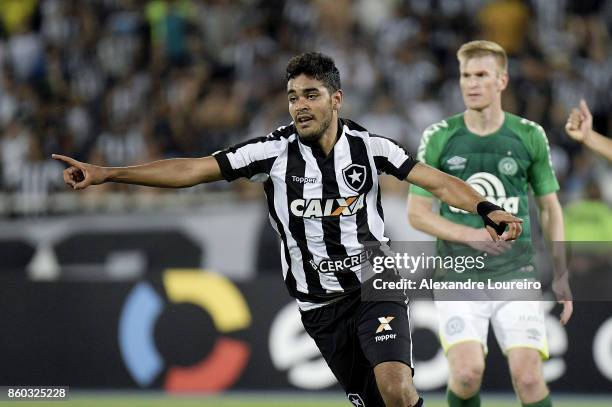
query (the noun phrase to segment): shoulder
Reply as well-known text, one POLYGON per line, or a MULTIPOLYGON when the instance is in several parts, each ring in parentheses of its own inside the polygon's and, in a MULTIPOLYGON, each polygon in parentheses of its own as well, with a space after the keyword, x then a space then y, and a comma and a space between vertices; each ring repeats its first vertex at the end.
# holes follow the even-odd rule
POLYGON ((355 122, 351 120, 342 118, 340 120, 341 125, 343 128, 344 134, 350 137, 354 137, 356 139, 361 139, 371 146, 374 146, 374 148, 379 145, 385 146, 390 143, 397 145, 397 143, 391 139, 369 132, 366 128, 355 122))
POLYGON ((294 124, 290 122, 290 124, 280 127, 266 136, 266 141, 283 141, 287 142, 291 141, 295 138, 296 134, 296 130, 294 124))
POLYGON ((388 156, 390 152, 395 149, 402 148, 399 144, 392 139, 371 133, 364 127, 357 123, 349 119, 341 118, 340 121, 344 133, 347 137, 350 143, 359 140, 369 146, 368 150, 372 152, 373 156, 388 156))
POLYGON ((343 132, 346 136, 350 136, 359 139, 361 139, 368 143, 370 142, 372 134, 363 126, 349 119, 341 118, 340 117, 339 122, 343 132))
POLYGON ((507 126, 512 130, 518 134, 533 137, 542 137, 546 138, 546 134, 544 128, 538 123, 514 114, 508 113, 506 111, 507 126))
POLYGON ((423 139, 429 140, 433 138, 442 138, 453 133, 458 129, 464 126, 463 113, 448 117, 438 122, 429 125, 423 132, 423 139))
POLYGON ((548 140, 544 128, 539 124, 533 121, 510 113, 506 113, 507 118, 506 122, 507 127, 532 151, 538 151, 544 147, 548 148, 548 140))
POLYGON ((425 161, 424 158, 426 151, 430 150, 435 146, 442 148, 442 147, 450 137, 453 134, 459 129, 464 126, 463 113, 459 113, 432 124, 426 128, 423 132, 420 145, 418 150, 417 157, 420 161, 425 161))
POLYGON ((243 148, 256 149, 266 149, 273 148, 276 150, 284 148, 297 137, 294 125, 292 123, 288 125, 279 127, 274 131, 265 136, 252 138, 233 146, 229 149, 235 151, 243 148))
POLYGON ((393 139, 376 134, 370 132, 362 126, 348 119, 340 119, 342 125, 348 129, 343 130, 347 136, 351 136, 357 139, 363 140, 374 157, 390 157, 395 155, 402 156, 412 157, 408 152, 405 147, 393 139))
POLYGON ((242 162, 258 162, 272 159, 274 160, 280 156, 287 150, 290 143, 296 139, 297 135, 293 123, 286 126, 282 126, 265 136, 252 138, 219 151, 213 153, 213 156, 220 157, 226 157, 231 160, 235 159, 242 162))
POLYGON ((518 137, 531 156, 534 161, 545 160, 548 156, 548 161, 552 167, 552 164, 550 157, 550 146, 544 128, 536 122, 529 120, 525 118, 508 113, 506 113, 508 126, 513 133, 518 137))
POLYGON ((289 145, 296 141, 298 136, 294 124, 290 123, 289 125, 279 127, 277 129, 261 139, 261 149, 263 150, 263 154, 266 158, 277 157, 283 154, 289 147, 289 145))

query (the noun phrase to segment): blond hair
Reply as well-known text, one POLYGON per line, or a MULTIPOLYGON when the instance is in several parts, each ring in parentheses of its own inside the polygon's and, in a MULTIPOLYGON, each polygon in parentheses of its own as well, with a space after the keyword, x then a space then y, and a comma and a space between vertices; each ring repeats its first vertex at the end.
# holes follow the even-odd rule
POLYGON ((462 45, 457 52, 457 58, 461 64, 470 59, 473 58, 481 57, 490 55, 494 57, 503 74, 507 72, 508 59, 505 50, 498 44, 492 41, 480 40, 473 41, 469 42, 462 45))

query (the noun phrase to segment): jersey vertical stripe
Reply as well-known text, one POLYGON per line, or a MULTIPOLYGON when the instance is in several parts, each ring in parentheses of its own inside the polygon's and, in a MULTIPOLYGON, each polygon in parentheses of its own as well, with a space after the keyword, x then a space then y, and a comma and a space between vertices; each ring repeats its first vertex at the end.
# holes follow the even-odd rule
POLYGON ((281 221, 276 211, 274 186, 272 182, 269 178, 264 185, 264 189, 266 196, 268 205, 271 224, 274 229, 281 238, 281 264, 283 276, 286 286, 291 296, 296 297, 297 293, 297 286, 295 278, 291 269, 291 257, 286 243, 288 239, 281 221))
MULTIPOLYGON (((302 269, 306 280, 308 293, 319 294, 325 293, 320 281, 318 273, 312 266, 313 255, 308 248, 308 241, 306 237, 305 221, 304 217, 289 216, 289 229, 297 244, 295 252, 296 260, 299 258, 302 264, 302 269)), ((292 177, 304 178, 306 175, 306 161, 301 150, 300 144, 296 138, 295 140, 288 144, 288 155, 285 176, 286 194, 287 206, 290 207, 293 201, 299 199, 304 199, 304 183, 294 182, 292 177)))
MULTIPOLYGON (((340 225, 342 233, 342 244, 347 250, 347 255, 352 256, 357 255, 365 250, 364 243, 367 239, 362 239, 359 235, 361 229, 364 222, 367 224, 367 214, 364 218, 365 211, 361 210, 355 215, 356 219, 344 218, 340 218, 340 225)), ((337 142, 336 147, 338 152, 335 157, 336 169, 339 189, 339 193, 344 196, 356 193, 346 182, 341 173, 343 169, 348 168, 352 163, 362 162, 363 157, 360 157, 352 151, 351 136, 348 135, 337 142)), ((354 267, 356 283, 361 282, 361 266, 354 267)), ((363 188, 369 192, 367 179, 363 188)))
MULTIPOLYGON (((272 225, 279 235, 281 239, 281 262, 283 275, 285 283, 290 295, 294 297, 298 297, 298 283, 294 275, 302 275, 298 272, 294 272, 294 267, 289 248, 289 244, 294 242, 285 227, 288 222, 289 215, 286 206, 283 205, 284 199, 283 183, 274 183, 275 178, 270 176, 264 185, 264 190, 267 198, 270 217, 273 220, 272 225)), ((276 170, 284 173, 286 165, 286 149, 277 158, 271 167, 270 174, 276 170)), ((304 279, 299 282, 305 292, 306 283, 304 279)))
MULTIPOLYGON (((328 251, 328 242, 324 230, 324 220, 315 218, 304 219, 306 235, 310 237, 307 242, 309 251, 313 254, 313 259, 317 265, 321 263, 320 262, 329 258, 332 252, 328 251), (314 237, 320 237, 315 240, 314 237)), ((310 147, 305 145, 300 145, 301 152, 306 162, 306 168, 305 177, 311 179, 323 179, 324 175, 319 167, 310 147)), ((339 280, 333 273, 319 273, 319 277, 323 288, 327 291, 337 291, 345 289, 340 285, 339 280)), ((324 186, 320 183, 304 183, 304 192, 303 197, 306 199, 322 199, 324 195, 324 186)))
POLYGON ((281 236, 285 250, 289 258, 289 266, 288 271, 285 277, 286 285, 294 284, 290 281, 295 281, 295 293, 290 293, 299 299, 300 293, 308 293, 308 289, 301 260, 301 255, 297 247, 297 243, 294 238, 289 229, 289 218, 290 220, 289 208, 287 204, 287 186, 284 179, 284 175, 286 172, 288 150, 285 150, 278 158, 274 164, 271 171, 271 177, 274 193, 273 204, 285 236, 281 236))
POLYGON ((357 222, 359 226, 357 237, 361 243, 371 243, 377 241, 384 241, 388 240, 384 235, 384 225, 378 214, 375 210, 376 206, 376 200, 379 193, 377 172, 373 160, 371 162, 367 147, 363 139, 358 136, 347 136, 355 139, 350 143, 351 149, 351 155, 354 157, 361 157, 366 166, 366 171, 370 176, 367 178, 366 187, 370 192, 366 195, 365 206, 364 210, 357 214, 358 217, 357 222))
MULTIPOLYGON (((333 149, 327 157, 319 157, 316 161, 322 173, 323 195, 324 199, 333 199, 333 197, 348 196, 353 195, 356 193, 342 194, 339 190, 339 179, 342 180, 342 175, 338 176, 341 171, 342 167, 336 167, 336 161, 337 157, 343 157, 347 154, 342 147, 342 142, 346 137, 341 137, 337 142, 333 149)), ((343 243, 342 238, 344 234, 341 227, 343 220, 354 224, 354 222, 341 216, 329 217, 322 218, 325 245, 328 253, 332 259, 339 259, 348 257, 349 249, 343 243)), ((344 290, 352 290, 358 288, 360 283, 356 275, 349 269, 336 272, 337 279, 344 290)), ((352 249, 351 254, 357 254, 362 250, 358 249, 356 253, 352 249)))

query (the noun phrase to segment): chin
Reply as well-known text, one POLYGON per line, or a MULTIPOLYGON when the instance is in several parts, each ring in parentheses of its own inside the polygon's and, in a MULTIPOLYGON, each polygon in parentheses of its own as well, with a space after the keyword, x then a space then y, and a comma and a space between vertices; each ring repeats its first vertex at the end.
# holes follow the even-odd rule
POLYGON ((464 97, 463 99, 464 105, 465 105, 467 109, 474 110, 481 110, 483 109, 487 106, 480 101, 474 101, 464 97))
POLYGON ((318 133, 314 131, 309 131, 305 133, 303 133, 298 130, 297 131, 299 136, 302 140, 311 141, 316 141, 321 138, 322 133, 318 133))
POLYGON ((296 130, 301 139, 315 141, 319 139, 323 133, 320 129, 310 128, 304 130, 300 130, 296 125, 296 130))
POLYGON ((480 104, 466 104, 467 108, 473 110, 480 111, 486 108, 487 106, 488 105, 480 104))

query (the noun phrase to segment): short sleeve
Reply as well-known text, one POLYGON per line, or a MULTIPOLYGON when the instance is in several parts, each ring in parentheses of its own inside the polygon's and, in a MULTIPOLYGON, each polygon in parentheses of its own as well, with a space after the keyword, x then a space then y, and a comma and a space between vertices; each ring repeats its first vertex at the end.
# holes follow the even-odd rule
POLYGON ((370 143, 375 163, 378 172, 391 175, 401 180, 405 180, 409 173, 416 164, 416 160, 401 146, 393 140, 377 135, 370 135, 370 143))
POLYGON ((552 166, 552 162, 548 140, 543 128, 538 125, 534 125, 530 139, 531 149, 533 161, 529 169, 529 181, 536 196, 541 196, 559 190, 559 185, 552 166))
MULTIPOLYGON (((442 138, 436 135, 448 128, 448 125, 446 121, 442 121, 428 127, 423 133, 418 150, 417 157, 418 161, 427 164, 432 167, 439 169, 439 157, 441 153, 441 148, 439 140, 442 138)), ((433 197, 433 194, 417 185, 411 184, 409 191, 414 194, 426 197, 433 197)))
POLYGON ((269 177, 272 166, 275 160, 282 151, 286 144, 282 138, 280 139, 269 136, 252 139, 243 143, 213 153, 213 156, 218 162, 223 178, 228 181, 232 181, 241 178, 246 178, 252 181, 257 181, 261 182, 266 181, 269 177))

